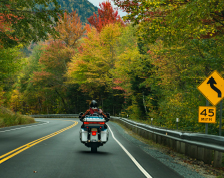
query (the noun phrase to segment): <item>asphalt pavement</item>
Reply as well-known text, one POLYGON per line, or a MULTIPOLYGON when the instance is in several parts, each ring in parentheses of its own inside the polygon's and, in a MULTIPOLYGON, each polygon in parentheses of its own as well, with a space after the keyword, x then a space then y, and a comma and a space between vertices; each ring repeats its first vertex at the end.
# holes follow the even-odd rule
POLYGON ((164 178, 170 177, 173 178, 179 178, 183 176, 160 161, 154 158, 141 149, 135 144, 126 138, 119 132, 114 123, 108 123, 110 128, 109 141, 103 146, 98 148, 97 153, 92 153, 90 148, 88 148, 79 141, 79 132, 81 123, 78 119, 72 118, 51 119, 48 118, 44 119, 36 119, 37 123, 35 124, 2 128, 0 130, 0 178, 31 178, 35 177, 40 178, 85 178, 89 177, 93 178, 97 177, 110 178, 139 178, 143 177, 164 178))

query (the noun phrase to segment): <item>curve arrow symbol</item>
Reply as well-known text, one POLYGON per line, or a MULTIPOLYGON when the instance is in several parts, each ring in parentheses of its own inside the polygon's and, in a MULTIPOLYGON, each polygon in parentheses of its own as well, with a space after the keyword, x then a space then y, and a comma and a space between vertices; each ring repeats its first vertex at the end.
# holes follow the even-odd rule
POLYGON ((221 98, 222 93, 221 92, 219 89, 214 86, 214 84, 217 84, 213 77, 211 75, 211 77, 207 83, 208 84, 210 84, 210 87, 215 91, 218 93, 218 97, 221 98))

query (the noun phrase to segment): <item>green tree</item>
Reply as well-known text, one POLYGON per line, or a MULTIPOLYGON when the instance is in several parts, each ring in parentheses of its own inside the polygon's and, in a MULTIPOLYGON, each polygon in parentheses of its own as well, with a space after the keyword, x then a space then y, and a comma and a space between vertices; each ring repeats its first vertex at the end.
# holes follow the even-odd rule
POLYGON ((1 58, 0 63, 0 85, 4 85, 2 84, 9 82, 9 79, 13 77, 13 76, 20 67, 21 57, 22 59, 21 53, 19 51, 20 47, 18 45, 17 47, 5 49, 0 49, 0 54, 1 58))
POLYGON ((66 89, 66 85, 63 83, 66 82, 66 78, 63 76, 66 72, 67 68, 67 64, 70 60, 72 55, 74 54, 74 50, 70 48, 68 48, 59 40, 51 42, 46 46, 45 50, 42 54, 39 61, 39 67, 40 67, 39 71, 34 71, 33 81, 35 85, 43 88, 40 90, 47 90, 49 94, 49 92, 55 92, 58 99, 59 100, 63 103, 63 107, 66 111, 68 110, 68 106, 65 97, 66 89))
POLYGON ((23 59, 23 57, 20 51, 21 46, 16 46, 18 47, 4 49, 0 49, 0 57, 1 55, 0 64, 0 104, 3 104, 3 100, 5 102, 7 102, 7 98, 9 98, 9 92, 13 90, 13 86, 15 83, 17 79, 18 72, 21 67, 22 63, 21 62, 23 59))
POLYGON ((98 33, 96 29, 94 28, 87 27, 87 37, 83 38, 83 42, 81 43, 80 52, 75 55, 72 60, 69 64, 68 72, 68 76, 72 79, 71 83, 76 83, 82 85, 82 89, 94 96, 94 91, 96 95, 99 91, 99 88, 103 86, 109 86, 112 81, 112 76, 109 72, 110 69, 114 67, 115 58, 115 51, 116 41, 120 33, 121 27, 117 24, 109 24, 102 29, 101 33, 98 33))
POLYGON ((17 45, 20 43, 27 43, 32 41, 36 42, 42 39, 47 39, 49 34, 55 36, 56 32, 54 28, 52 28, 59 19, 59 14, 62 15, 62 11, 58 9, 60 8, 57 1, 55 0, 24 0, 12 1, 4 0, 0 2, 0 29, 4 24, 8 24, 8 28, 0 31, 0 42, 1 46, 8 47, 12 47, 17 45))
POLYGON ((149 0, 138 0, 132 1, 126 0, 122 1, 118 0, 114 0, 115 4, 117 5, 128 13, 127 17, 124 19, 129 20, 135 24, 140 24, 139 29, 139 33, 146 41, 146 39, 150 42, 155 42, 158 38, 170 45, 175 44, 185 43, 185 41, 190 39, 209 38, 219 35, 223 36, 224 18, 224 2, 221 0, 214 1, 196 0, 189 1, 181 0, 174 1, 166 0, 162 1, 158 0, 153 1, 149 0))
POLYGON ((144 85, 144 81, 150 74, 150 64, 147 59, 148 55, 147 52, 145 55, 142 51, 138 41, 138 36, 135 35, 137 28, 130 25, 123 29, 122 34, 119 38, 116 49, 117 54, 117 58, 115 62, 115 68, 110 71, 113 75, 115 88, 119 89, 124 91, 124 96, 126 99, 124 109, 126 109, 131 118, 143 118, 147 115, 148 109, 146 105, 146 99, 150 92, 150 88, 144 85))
POLYGON ((44 97, 43 93, 40 93, 39 87, 32 84, 35 84, 32 82, 33 78, 33 72, 36 71, 40 70, 38 64, 41 54, 44 50, 42 45, 41 44, 37 44, 34 48, 30 57, 28 58, 23 59, 20 68, 17 73, 18 74, 17 79, 17 80, 13 86, 11 83, 11 87, 13 91, 9 92, 7 92, 9 96, 10 97, 6 100, 7 104, 8 109, 9 107, 15 111, 19 111, 25 114, 38 113, 39 109, 39 107, 37 110, 36 105, 40 107, 39 101, 40 103, 40 98, 44 97), (20 99, 20 102, 16 101, 16 99, 20 99))

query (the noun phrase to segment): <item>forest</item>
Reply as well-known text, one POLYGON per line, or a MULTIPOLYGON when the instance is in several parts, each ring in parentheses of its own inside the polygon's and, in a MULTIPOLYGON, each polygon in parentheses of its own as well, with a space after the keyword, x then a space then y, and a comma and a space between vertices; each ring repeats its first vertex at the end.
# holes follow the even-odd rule
MULTIPOLYGON (((97 100, 100 108, 114 116, 127 117, 133 120, 150 124, 153 117, 153 125, 171 129, 176 129, 176 118, 180 118, 179 129, 184 131, 204 133, 205 124, 198 123, 198 106, 206 106, 206 99, 197 88, 215 69, 224 77, 224 1, 220 0, 179 0, 175 1, 169 0, 113 0, 116 5, 129 15, 121 18, 108 0, 101 3, 97 13, 92 13, 86 21, 82 21, 78 10, 64 11, 60 9, 60 4, 55 0, 47 0, 44 7, 41 0, 35 0, 45 9, 36 9, 30 1, 21 0, 21 4, 11 4, 6 6, 5 10, 0 13, 0 57, 0 105, 10 109, 15 112, 27 115, 36 114, 48 114, 77 113, 84 112, 89 106, 89 102, 93 99, 97 100), (35 10, 36 14, 24 12, 24 8, 35 10), (13 11, 14 7, 18 11, 13 11)), ((209 124, 209 134, 218 134, 219 120, 214 124, 209 124)), ((220 110, 219 103, 216 107, 218 119, 220 110)), ((1 1, 0 6, 6 5, 1 1)))

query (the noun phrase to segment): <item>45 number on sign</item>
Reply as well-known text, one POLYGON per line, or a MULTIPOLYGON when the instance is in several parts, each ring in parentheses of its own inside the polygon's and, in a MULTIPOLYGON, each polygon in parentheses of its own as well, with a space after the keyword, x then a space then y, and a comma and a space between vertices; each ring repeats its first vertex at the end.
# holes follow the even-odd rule
POLYGON ((207 115, 210 117, 214 116, 214 109, 209 109, 209 113, 212 113, 212 115, 208 115, 207 112, 206 113, 207 109, 204 109, 200 114, 205 116, 206 118, 207 115))

